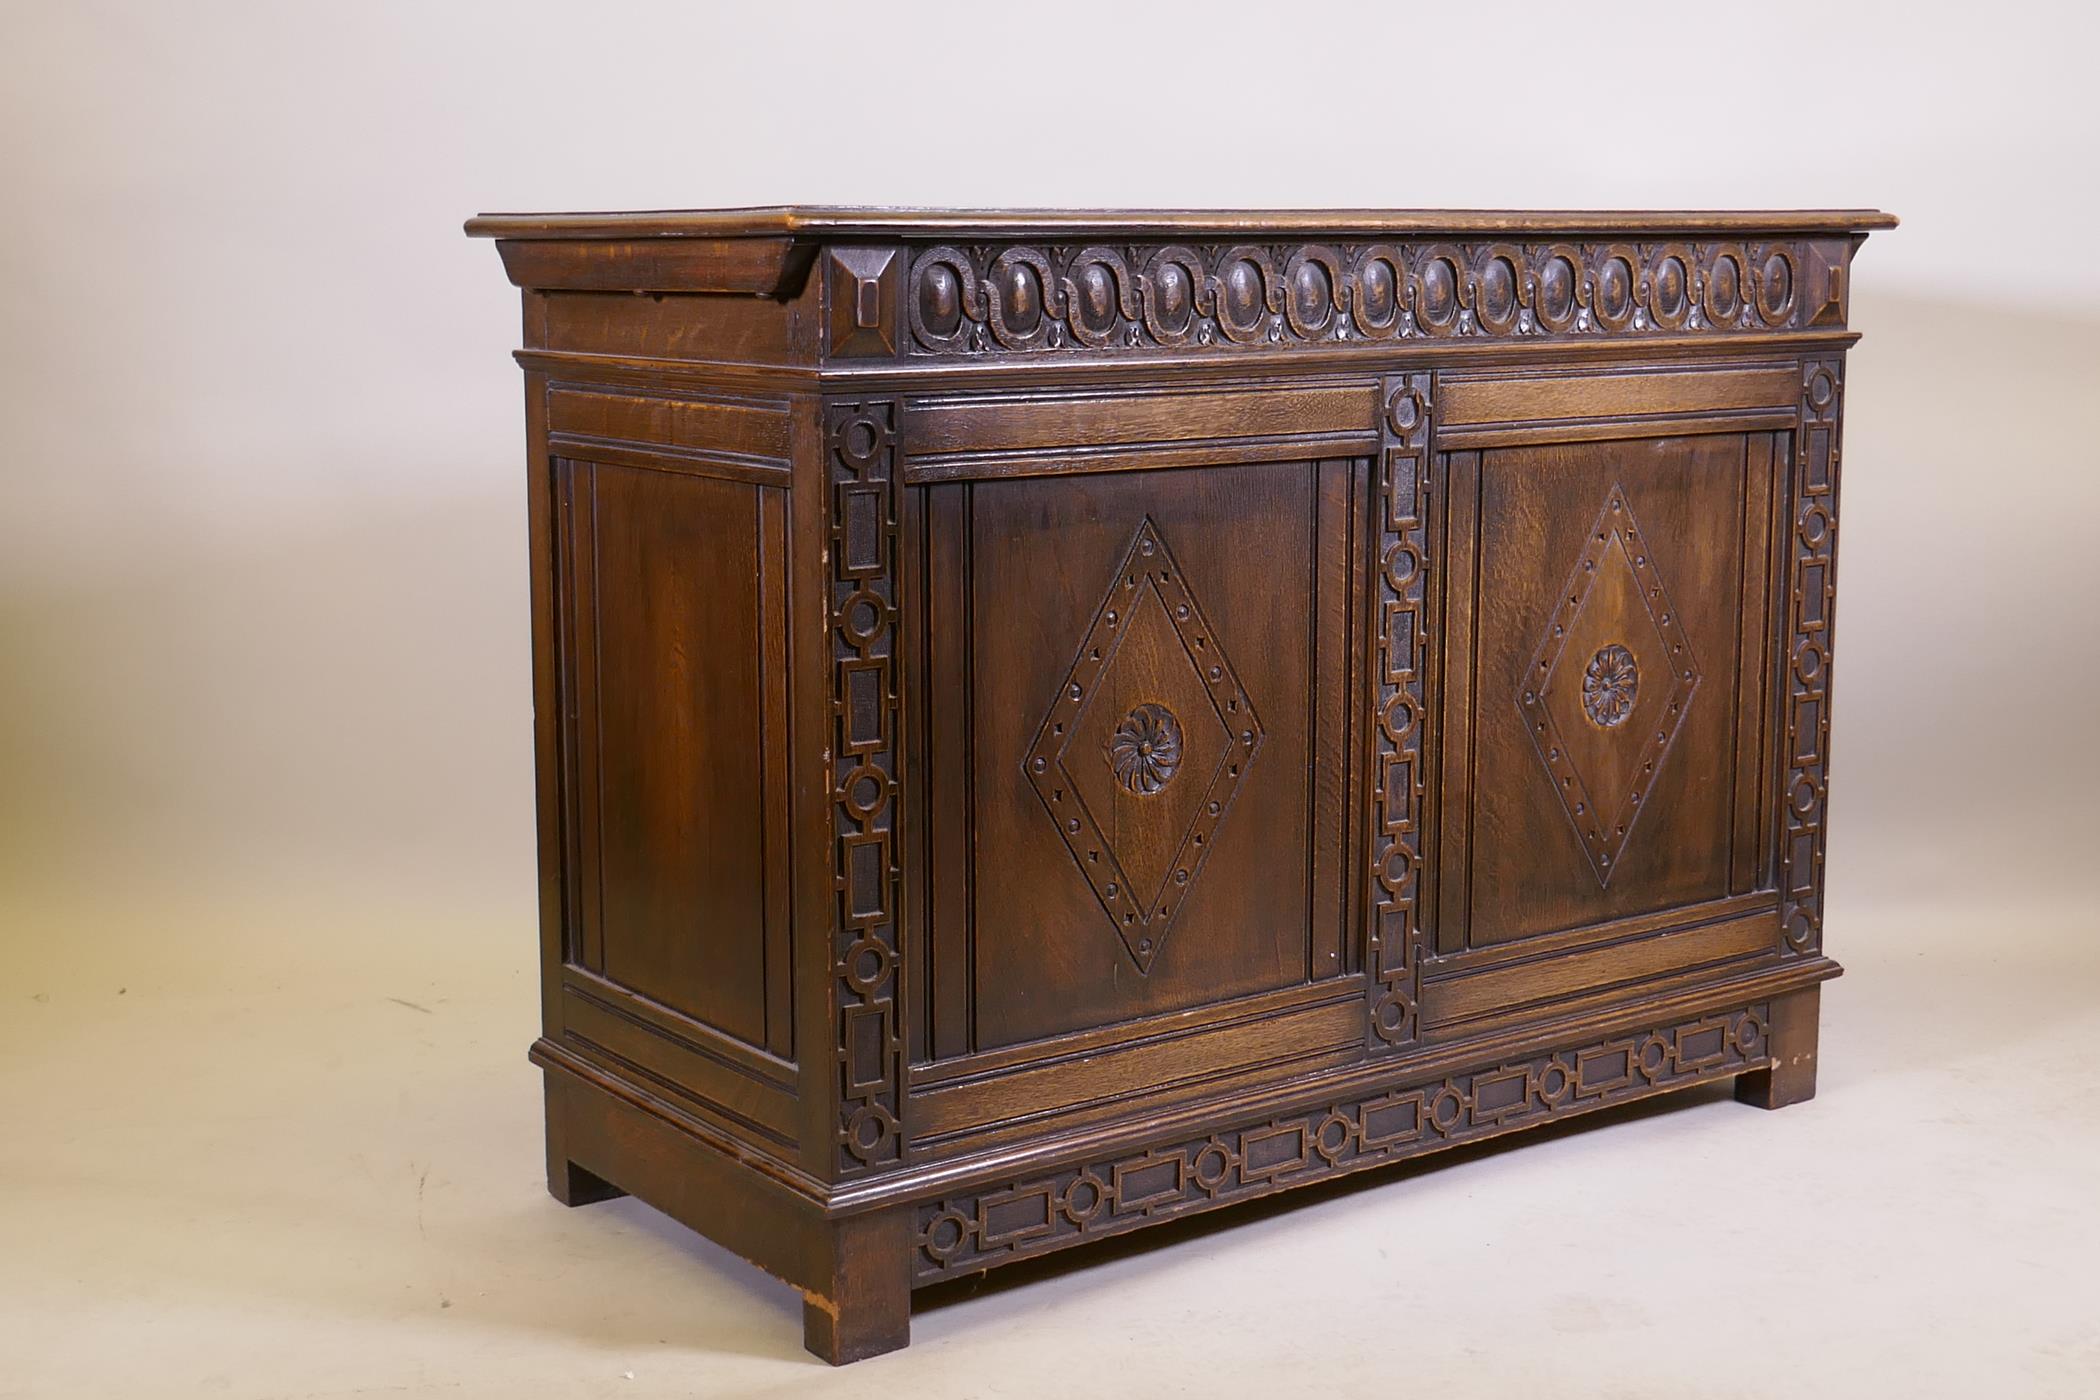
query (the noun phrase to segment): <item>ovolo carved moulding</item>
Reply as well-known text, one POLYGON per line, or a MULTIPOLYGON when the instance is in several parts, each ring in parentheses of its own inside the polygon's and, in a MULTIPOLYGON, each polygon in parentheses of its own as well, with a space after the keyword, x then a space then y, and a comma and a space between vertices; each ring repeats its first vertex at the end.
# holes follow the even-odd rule
POLYGON ((1400 241, 1372 243, 1242 244, 935 245, 914 252, 906 293, 911 352, 922 355, 1149 349, 1291 347, 1421 339, 1586 337, 1780 331, 1801 328, 1809 247, 1799 241, 1523 242, 1400 241))

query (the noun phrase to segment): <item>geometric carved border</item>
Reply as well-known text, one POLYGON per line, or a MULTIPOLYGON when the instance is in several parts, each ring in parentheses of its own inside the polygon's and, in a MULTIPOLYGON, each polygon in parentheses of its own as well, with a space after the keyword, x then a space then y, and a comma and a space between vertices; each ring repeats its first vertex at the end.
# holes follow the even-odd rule
POLYGON ((825 431, 831 488, 829 612, 833 662, 831 699, 835 921, 831 948, 837 1011, 836 1051, 841 1094, 836 1163, 842 1174, 897 1159, 903 1051, 896 1004, 900 879, 898 846, 897 513, 895 478, 896 403, 890 400, 825 403, 825 431))
POLYGON ((1423 932, 1421 916, 1426 738, 1429 714, 1425 680, 1430 642, 1426 601, 1429 564, 1426 524, 1432 376, 1420 373, 1390 376, 1384 383, 1383 445, 1376 467, 1378 518, 1371 788, 1374 810, 1368 896, 1370 901, 1367 945, 1368 1047, 1374 1051, 1405 1045, 1417 1036, 1423 932))
POLYGON ((1829 735, 1839 470, 1839 431, 1843 376, 1842 359, 1834 357, 1804 360, 1802 367, 1802 424, 1796 436, 1791 486, 1785 710, 1786 777, 1782 797, 1783 825, 1780 854, 1782 951, 1791 955, 1817 952, 1821 945, 1824 887, 1823 875, 1829 768, 1829 735))
POLYGON ((1556 1119, 1692 1083, 1735 1075, 1767 1064, 1768 1004, 1760 1002, 1586 1045, 1488 1066, 1203 1135, 1159 1144, 919 1206, 915 1218, 915 1283, 970 1272, 1325 1178, 1401 1160, 1517 1124, 1556 1119))

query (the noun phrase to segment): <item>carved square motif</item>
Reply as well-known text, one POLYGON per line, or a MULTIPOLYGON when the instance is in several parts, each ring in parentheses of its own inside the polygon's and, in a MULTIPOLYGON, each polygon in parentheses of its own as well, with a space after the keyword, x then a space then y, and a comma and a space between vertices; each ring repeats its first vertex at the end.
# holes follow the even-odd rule
POLYGON ((1608 884, 1699 686, 1700 669, 1623 488, 1614 484, 1557 601, 1518 698, 1531 738, 1601 887, 1608 884))
POLYGON ((897 345, 896 270, 897 252, 891 248, 828 248, 825 261, 828 343, 830 353, 836 356, 879 356, 895 354, 897 345))
POLYGON ((1262 726, 1221 645, 1149 515, 1134 534, 1023 763, 1030 782, 1140 973, 1150 971, 1176 915, 1197 879, 1263 738, 1262 726))

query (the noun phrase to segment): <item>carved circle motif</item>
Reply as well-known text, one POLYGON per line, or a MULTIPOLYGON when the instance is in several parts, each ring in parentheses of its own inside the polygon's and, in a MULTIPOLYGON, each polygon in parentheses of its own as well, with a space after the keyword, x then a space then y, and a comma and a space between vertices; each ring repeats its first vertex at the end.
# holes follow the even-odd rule
POLYGON ((1107 747, 1110 766, 1120 785, 1140 796, 1150 796, 1162 791, 1178 772, 1182 761, 1183 737, 1180 724, 1165 706, 1147 702, 1133 709, 1111 734, 1107 747))
POLYGON ((1584 709, 1590 720, 1601 728, 1611 728, 1624 723, 1632 713, 1639 683, 1638 667, 1634 654, 1621 644, 1607 644, 1595 653, 1585 668, 1582 683, 1582 697, 1584 709))

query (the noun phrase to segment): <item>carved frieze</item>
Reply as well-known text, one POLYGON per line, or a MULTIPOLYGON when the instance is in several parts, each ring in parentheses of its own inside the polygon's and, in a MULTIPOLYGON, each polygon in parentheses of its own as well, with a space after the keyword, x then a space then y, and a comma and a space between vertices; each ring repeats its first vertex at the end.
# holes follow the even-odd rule
POLYGON ((1804 326, 1802 283, 1814 246, 1797 241, 1525 242, 1466 243, 1400 240, 1374 243, 1288 244, 938 245, 912 250, 906 294, 909 351, 916 355, 977 355, 1064 351, 1279 348, 1403 340, 1719 334, 1797 329, 1804 326))

